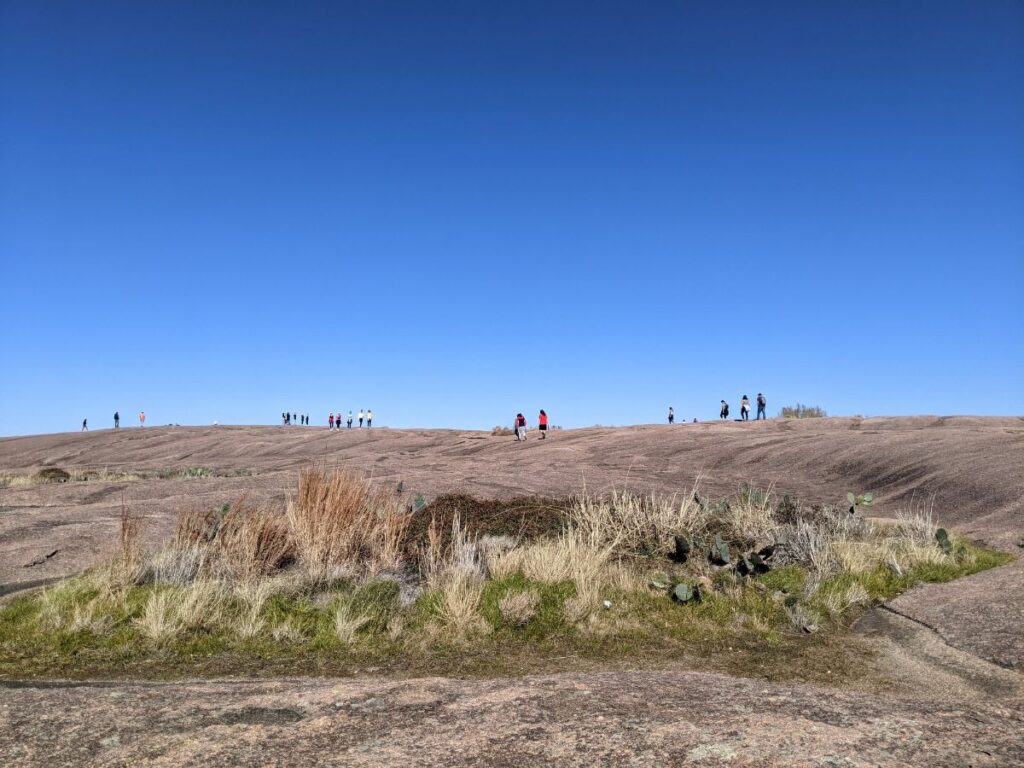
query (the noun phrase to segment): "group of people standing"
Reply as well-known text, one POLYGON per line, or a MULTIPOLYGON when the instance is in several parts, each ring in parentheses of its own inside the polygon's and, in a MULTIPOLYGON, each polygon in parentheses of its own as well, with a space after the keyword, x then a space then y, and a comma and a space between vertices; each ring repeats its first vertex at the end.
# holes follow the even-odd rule
MULTIPOLYGON (((762 420, 766 419, 766 398, 762 393, 758 393, 756 400, 757 408, 757 412, 755 420, 762 420)), ((749 415, 751 408, 751 403, 746 394, 741 399, 741 420, 749 420, 749 415)), ((720 414, 720 419, 727 419, 729 416, 729 405, 724 399, 721 401, 720 414)))
MULTIPOLYGON (((762 420, 766 419, 766 408, 767 402, 765 396, 759 392, 756 399, 757 411, 755 420, 762 420)), ((749 420, 749 415, 751 408, 751 402, 747 395, 743 395, 741 399, 741 420, 749 420)), ((720 402, 720 411, 719 418, 725 421, 729 416, 729 405, 727 401, 723 399, 720 402)), ((668 422, 670 425, 674 423, 675 419, 674 409, 669 406, 668 413, 668 422)), ((696 417, 692 421, 697 422, 696 417)))
POLYGON ((298 414, 283 412, 282 415, 282 424, 287 426, 288 425, 296 424, 301 425, 309 425, 309 414, 298 414))
MULTIPOLYGON (((515 436, 517 441, 525 441, 527 438, 527 422, 525 417, 522 413, 518 413, 515 418, 514 423, 515 436)), ((548 428, 548 417, 544 409, 540 409, 538 417, 538 430, 540 434, 540 439, 546 439, 546 435, 548 428)))
MULTIPOLYGON (((362 429, 365 420, 367 429, 372 427, 373 413, 369 408, 365 413, 362 409, 357 414, 358 426, 362 429)), ((338 429, 342 429, 343 416, 341 412, 338 412, 337 416, 331 411, 328 421, 329 430, 338 429)), ((349 410, 345 422, 347 428, 352 428, 353 424, 353 412, 349 410)))

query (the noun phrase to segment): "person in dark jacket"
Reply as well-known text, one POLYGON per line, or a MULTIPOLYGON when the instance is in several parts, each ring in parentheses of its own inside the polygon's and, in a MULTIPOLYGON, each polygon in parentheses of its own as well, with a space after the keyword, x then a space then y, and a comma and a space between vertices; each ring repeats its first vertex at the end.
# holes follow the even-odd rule
POLYGON ((729 407, 727 402, 722 398, 720 408, 720 419, 727 419, 729 415, 729 407))

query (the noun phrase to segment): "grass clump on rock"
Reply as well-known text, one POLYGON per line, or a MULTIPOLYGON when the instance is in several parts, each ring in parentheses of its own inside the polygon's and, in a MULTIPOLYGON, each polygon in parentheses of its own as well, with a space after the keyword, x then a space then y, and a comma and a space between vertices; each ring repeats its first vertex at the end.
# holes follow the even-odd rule
POLYGON ((878 525, 842 509, 808 508, 744 486, 735 498, 714 503, 693 491, 674 497, 618 492, 601 498, 584 495, 560 501, 525 499, 496 502, 453 496, 410 508, 399 495, 352 473, 306 469, 285 506, 252 505, 244 498, 216 510, 184 510, 172 539, 156 551, 142 551, 137 520, 125 513, 119 556, 101 567, 14 600, 0 611, 0 676, 170 676, 214 674, 344 674, 373 669, 403 674, 499 674, 576 664, 697 659, 701 666, 743 663, 763 674, 792 675, 793 662, 821 650, 822 663, 836 664, 826 645, 852 614, 924 581, 942 581, 1004 562, 1008 556, 975 547, 947 533, 944 540, 927 514, 907 515, 891 525, 878 525))

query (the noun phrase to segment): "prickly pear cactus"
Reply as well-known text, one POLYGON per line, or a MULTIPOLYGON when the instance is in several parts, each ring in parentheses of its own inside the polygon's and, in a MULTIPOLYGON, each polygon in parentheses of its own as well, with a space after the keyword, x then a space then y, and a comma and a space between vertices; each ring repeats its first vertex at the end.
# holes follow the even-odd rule
POLYGON ((728 545, 723 540, 720 534, 716 534, 715 540, 710 550, 709 558, 712 563, 718 565, 728 565, 730 561, 730 554, 728 545))
POLYGON ((664 590, 670 586, 670 580, 668 574, 662 571, 658 571, 653 574, 650 582, 650 586, 655 589, 664 590))
POLYGON ((697 592, 693 586, 684 582, 682 582, 675 585, 671 594, 674 601, 681 604, 685 604, 697 600, 697 592))

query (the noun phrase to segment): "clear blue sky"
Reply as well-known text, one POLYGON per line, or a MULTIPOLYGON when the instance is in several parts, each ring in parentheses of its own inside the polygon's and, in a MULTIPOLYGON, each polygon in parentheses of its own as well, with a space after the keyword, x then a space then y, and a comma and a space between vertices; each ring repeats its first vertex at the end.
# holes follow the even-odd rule
POLYGON ((671 404, 680 418, 715 418, 719 399, 766 392, 770 412, 798 400, 841 414, 1024 414, 1024 3, 1015 0, 890 2, 323 2, 0 2, 0 434, 74 430, 86 416, 95 428, 146 409, 149 423, 275 423, 284 409, 307 411, 321 424, 331 410, 372 407, 382 425, 488 427, 543 407, 565 427, 660 421, 671 404))

